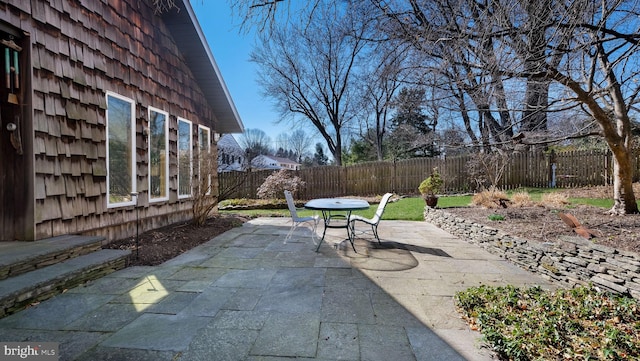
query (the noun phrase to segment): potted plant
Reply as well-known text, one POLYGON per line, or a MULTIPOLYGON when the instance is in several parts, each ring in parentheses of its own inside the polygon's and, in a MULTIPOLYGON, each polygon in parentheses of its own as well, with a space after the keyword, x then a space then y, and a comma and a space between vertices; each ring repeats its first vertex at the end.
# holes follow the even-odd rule
POLYGON ((434 208, 437 204, 438 199, 437 195, 440 191, 443 185, 443 181, 441 176, 436 167, 434 167, 430 176, 422 181, 418 188, 423 198, 428 206, 434 208))

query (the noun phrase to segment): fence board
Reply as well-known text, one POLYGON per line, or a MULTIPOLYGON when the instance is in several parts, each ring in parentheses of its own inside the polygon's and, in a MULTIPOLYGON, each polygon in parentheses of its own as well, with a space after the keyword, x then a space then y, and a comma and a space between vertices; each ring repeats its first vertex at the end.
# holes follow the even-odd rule
MULTIPOLYGON (((329 166, 306 168, 295 172, 306 184, 297 196, 302 199, 342 196, 362 196, 381 195, 389 191, 404 195, 416 195, 418 186, 422 180, 429 176, 433 168, 437 167, 445 182, 443 192, 448 193, 470 192, 476 190, 476 184, 466 173, 467 163, 472 156, 465 155, 456 157, 436 158, 419 158, 395 161, 370 162, 341 167, 329 166)), ((550 187, 554 185, 559 188, 612 184, 612 157, 609 151, 570 151, 566 152, 546 154, 538 152, 512 154, 504 175, 499 186, 505 190, 523 187, 550 187)), ((227 198, 256 198, 257 189, 274 170, 251 171, 247 176, 240 172, 227 172, 219 174, 220 189, 224 189, 246 177, 244 183, 227 198)), ((640 155, 633 159, 634 181, 640 179, 640 155)))

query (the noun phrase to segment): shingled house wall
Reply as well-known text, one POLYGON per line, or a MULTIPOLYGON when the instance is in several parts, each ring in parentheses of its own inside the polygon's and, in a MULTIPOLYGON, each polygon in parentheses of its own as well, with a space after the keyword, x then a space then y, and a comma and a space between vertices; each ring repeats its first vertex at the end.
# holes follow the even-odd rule
MULTIPOLYGON (((107 208, 106 109, 106 92, 111 91, 134 100, 136 124, 138 211, 141 231, 188 219, 191 215, 191 200, 177 197, 177 116, 193 121, 195 130, 199 124, 209 127, 214 133, 215 115, 195 82, 195 76, 185 64, 168 29, 145 0, 73 0, 41 1, 12 0, 0 6, 0 20, 25 32, 30 49, 31 77, 27 82, 31 86, 34 177, 34 239, 73 233, 104 235, 111 240, 131 236, 135 231, 136 211, 134 207, 107 208), (149 105, 169 112, 169 178, 169 201, 148 203, 148 162, 146 137, 142 128, 148 126, 147 113, 149 105)), ((194 147, 198 145, 197 130, 192 134, 194 147)))

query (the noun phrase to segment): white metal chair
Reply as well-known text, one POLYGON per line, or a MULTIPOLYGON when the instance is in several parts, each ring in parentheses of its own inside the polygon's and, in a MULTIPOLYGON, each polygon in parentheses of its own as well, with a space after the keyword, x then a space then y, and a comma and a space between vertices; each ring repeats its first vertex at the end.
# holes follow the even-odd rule
POLYGON ((386 193, 382 198, 374 215, 372 218, 367 218, 357 215, 351 215, 349 218, 349 222, 351 223, 352 239, 355 239, 355 222, 358 221, 368 224, 372 227, 373 234, 377 241, 381 244, 377 229, 386 206, 393 193, 386 193))
POLYGON ((312 239, 315 245, 316 243, 316 230, 319 219, 319 216, 298 217, 297 211, 293 197, 290 191, 286 190, 284 192, 287 203, 292 219, 292 225, 285 239, 285 243, 290 239, 294 232, 300 225, 307 224, 311 225, 312 239))

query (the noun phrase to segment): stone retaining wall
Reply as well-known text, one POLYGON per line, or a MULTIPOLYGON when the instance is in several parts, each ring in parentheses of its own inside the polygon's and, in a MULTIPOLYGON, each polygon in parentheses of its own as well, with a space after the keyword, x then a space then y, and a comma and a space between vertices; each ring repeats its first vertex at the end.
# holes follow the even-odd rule
POLYGON ((546 242, 542 243, 511 236, 502 231, 469 221, 441 210, 425 207, 425 220, 468 242, 475 244, 514 263, 527 270, 540 274, 544 277, 568 287, 591 283, 595 286, 614 292, 630 295, 640 300, 640 255, 636 253, 612 248, 596 244, 580 237, 562 237, 555 242, 546 242))

